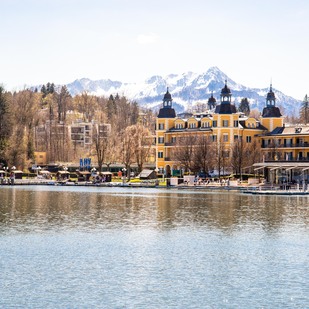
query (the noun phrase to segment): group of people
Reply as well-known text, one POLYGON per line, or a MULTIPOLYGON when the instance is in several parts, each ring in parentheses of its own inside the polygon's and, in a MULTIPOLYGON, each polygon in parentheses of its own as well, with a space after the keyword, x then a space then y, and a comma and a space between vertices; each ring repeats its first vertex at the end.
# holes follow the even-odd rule
POLYGON ((0 174, 0 183, 1 185, 6 184, 14 185, 15 181, 15 176, 14 172, 11 172, 9 176, 10 177, 5 177, 7 176, 3 173, 0 174))

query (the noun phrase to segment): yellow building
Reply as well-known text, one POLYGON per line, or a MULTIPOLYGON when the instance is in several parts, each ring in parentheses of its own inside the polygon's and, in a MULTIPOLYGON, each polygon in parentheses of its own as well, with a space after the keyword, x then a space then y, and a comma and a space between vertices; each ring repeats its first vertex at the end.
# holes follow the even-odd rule
POLYGON ((268 132, 260 137, 264 161, 309 161, 309 126, 305 125, 286 125, 278 107, 275 106, 275 96, 270 87, 270 91, 267 96, 267 102, 261 118, 261 122, 268 130, 268 132))
MULTIPOLYGON (((215 100, 212 95, 208 102, 209 109, 203 113, 188 114, 177 117, 175 111, 172 106, 172 97, 168 90, 164 96, 163 101, 163 105, 159 112, 156 122, 156 131, 157 167, 158 171, 168 177, 173 175, 177 175, 183 168, 175 157, 175 149, 177 144, 181 140, 187 139, 187 143, 198 137, 204 136, 216 146, 221 145, 223 150, 223 156, 231 160, 231 150, 234 143, 240 140, 245 144, 250 144, 262 134, 267 131, 266 127, 254 118, 248 117, 242 113, 236 111, 236 107, 231 102, 231 92, 226 83, 221 92, 219 105, 215 106, 215 100)), ((266 116, 264 123, 268 125, 268 120, 266 116)))
POLYGON ((46 165, 47 163, 47 153, 45 152, 41 152, 35 151, 34 153, 35 161, 35 165, 39 166, 42 165, 46 165))
MULTIPOLYGON (((250 144, 255 147, 251 147, 252 153, 247 151, 247 157, 253 156, 255 151, 259 153, 260 162, 252 164, 256 173, 263 172, 266 181, 271 183, 296 182, 306 187, 309 182, 309 125, 289 125, 284 123, 284 118, 276 104, 276 98, 271 86, 266 98, 266 103, 259 121, 253 118, 247 117, 243 113, 237 112, 235 107, 231 102, 231 92, 226 83, 221 92, 220 103, 216 106, 216 100, 211 96, 208 102, 209 110, 202 113, 176 115, 175 111, 172 106, 172 97, 168 90, 164 96, 163 103, 156 120, 156 166, 159 172, 167 177, 181 175, 185 170, 184 166, 176 155, 180 140, 180 147, 186 147, 199 137, 204 137, 213 144, 207 145, 217 150, 210 155, 219 157, 220 155, 233 165, 233 161, 238 159, 234 152, 238 141, 249 148, 250 144), (222 153, 217 152, 220 145, 222 153)), ((193 147, 199 147, 198 143, 193 143, 193 147)), ((190 158, 190 151, 186 154, 190 158)))
POLYGON ((262 115, 261 122, 268 129, 267 133, 260 136, 261 145, 261 149, 263 156, 262 162, 254 164, 256 170, 263 170, 264 175, 269 183, 297 182, 306 186, 309 180, 308 170, 309 172, 309 126, 301 124, 297 125, 291 125, 285 124, 278 107, 275 107, 275 97, 271 88, 267 98, 267 103, 262 115))

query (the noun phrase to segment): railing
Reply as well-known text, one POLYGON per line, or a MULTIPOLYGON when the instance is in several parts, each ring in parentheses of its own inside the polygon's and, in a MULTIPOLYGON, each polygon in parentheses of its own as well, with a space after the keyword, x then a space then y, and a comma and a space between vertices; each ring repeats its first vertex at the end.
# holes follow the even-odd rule
POLYGON ((165 157, 164 160, 167 161, 171 161, 171 158, 169 157, 165 157))
POLYGON ((301 158, 297 159, 299 158, 292 158, 294 157, 287 159, 289 160, 279 159, 278 160, 272 159, 265 159, 265 162, 279 162, 277 163, 284 162, 298 162, 300 161, 305 162, 309 162, 309 158, 305 157, 301 158))
POLYGON ((267 148, 271 149, 278 148, 306 148, 308 147, 309 149, 309 143, 305 142, 306 143, 295 143, 285 144, 269 145, 262 145, 262 148, 267 148))

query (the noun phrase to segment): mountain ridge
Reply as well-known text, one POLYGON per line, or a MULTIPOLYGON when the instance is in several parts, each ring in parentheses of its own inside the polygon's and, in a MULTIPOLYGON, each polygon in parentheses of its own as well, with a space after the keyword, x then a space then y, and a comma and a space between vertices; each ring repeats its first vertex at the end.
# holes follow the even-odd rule
MULTIPOLYGON (((163 97, 168 87, 172 96, 174 105, 179 113, 193 106, 197 103, 207 103, 209 97, 213 94, 217 101, 217 105, 220 101, 220 93, 226 81, 232 93, 232 102, 238 106, 242 98, 248 98, 251 109, 257 108, 260 112, 265 105, 267 92, 270 88, 250 88, 234 81, 217 67, 214 66, 209 68, 206 72, 200 74, 192 72, 188 72, 180 74, 170 74, 164 77, 159 75, 154 75, 139 83, 126 83, 109 79, 96 80, 94 81, 88 78, 77 79, 71 83, 66 85, 69 91, 74 96, 86 91, 90 94, 109 97, 112 93, 114 95, 117 93, 137 102, 142 106, 156 109, 162 102, 163 97)), ((273 87, 273 90, 276 96, 276 102, 277 106, 281 107, 283 113, 291 115, 299 113, 301 101, 286 95, 273 87)))

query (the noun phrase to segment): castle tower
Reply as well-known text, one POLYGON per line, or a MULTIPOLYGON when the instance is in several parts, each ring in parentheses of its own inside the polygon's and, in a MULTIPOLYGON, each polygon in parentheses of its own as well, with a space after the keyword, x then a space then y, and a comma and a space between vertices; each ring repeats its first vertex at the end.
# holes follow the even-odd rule
POLYGON ((171 141, 167 140, 166 132, 174 127, 174 122, 176 118, 176 113, 172 105, 172 97, 167 87, 167 90, 163 99, 163 105, 160 109, 156 121, 156 167, 160 173, 165 173, 168 177, 171 173, 171 168, 167 161, 169 161, 170 153, 170 149, 165 145, 171 141))
POLYGON ((213 96, 213 91, 211 95, 211 96, 208 100, 208 108, 211 109, 215 108, 216 106, 216 100, 213 96))
POLYGON ((231 95, 232 97, 231 91, 227 86, 227 81, 225 81, 225 85, 224 88, 222 88, 220 96, 221 97, 221 101, 220 105, 217 106, 215 110, 215 113, 222 114, 231 114, 236 113, 236 109, 235 105, 231 104, 231 95))
POLYGON ((167 91, 164 96, 163 101, 163 106, 159 111, 158 118, 175 118, 176 116, 176 114, 174 109, 172 106, 172 97, 167 88, 167 91))
POLYGON ((261 124, 265 127, 271 132, 272 131, 276 128, 279 127, 283 127, 283 118, 279 108, 276 105, 276 99, 275 94, 272 89, 272 84, 270 84, 270 88, 268 94, 267 92, 266 101, 266 105, 263 110, 261 120, 261 124))

